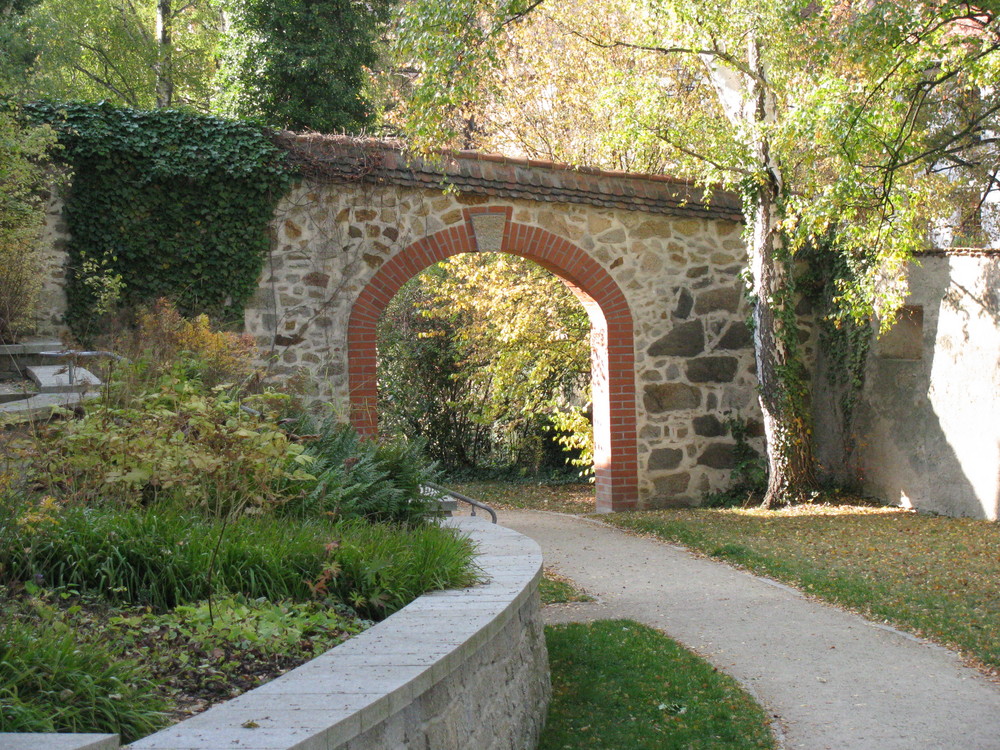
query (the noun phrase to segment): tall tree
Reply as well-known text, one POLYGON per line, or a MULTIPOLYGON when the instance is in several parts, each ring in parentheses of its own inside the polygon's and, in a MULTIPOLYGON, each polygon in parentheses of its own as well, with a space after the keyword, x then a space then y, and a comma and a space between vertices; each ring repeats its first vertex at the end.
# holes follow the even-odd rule
POLYGON ((214 0, 83 0, 40 0, 20 15, 20 36, 12 40, 0 39, 0 52, 8 56, 18 54, 29 63, 18 90, 24 96, 108 101, 140 108, 183 106, 202 111, 209 110, 215 66, 215 55, 222 17, 214 0))
POLYGON ((228 24, 219 79, 222 110, 235 116, 258 118, 273 126, 297 130, 309 129, 330 133, 359 129, 373 122, 376 108, 366 90, 369 70, 379 61, 376 45, 384 32, 393 0, 228 0, 228 24))
POLYGON ((958 0, 830 0, 780 0, 763 4, 756 0, 578 0, 557 5, 539 0, 411 0, 400 23, 401 48, 420 70, 411 102, 411 133, 426 145, 454 139, 456 118, 483 94, 482 78, 494 75, 502 63, 505 29, 541 12, 596 50, 631 49, 657 62, 652 69, 623 71, 630 83, 620 101, 633 122, 671 147, 676 170, 701 181, 737 190, 743 195, 760 399, 768 447, 769 481, 766 504, 800 498, 814 484, 808 375, 798 338, 796 265, 810 253, 834 254, 841 272, 833 281, 833 316, 856 321, 876 317, 886 325, 903 299, 902 267, 914 251, 926 245, 930 220, 948 213, 941 200, 954 187, 947 175, 956 161, 996 162, 1000 36, 994 12, 958 0))

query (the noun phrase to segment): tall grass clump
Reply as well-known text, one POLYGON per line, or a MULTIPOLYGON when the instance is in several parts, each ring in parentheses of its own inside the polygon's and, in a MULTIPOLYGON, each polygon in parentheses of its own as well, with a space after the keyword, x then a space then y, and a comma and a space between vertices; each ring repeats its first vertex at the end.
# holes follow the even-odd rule
POLYGON ((14 521, 0 555, 0 569, 10 584, 26 581, 96 594, 115 603, 148 605, 160 611, 206 599, 214 593, 224 592, 275 601, 332 598, 350 605, 378 620, 429 590, 469 585, 474 579, 471 563, 474 551, 470 542, 445 527, 430 525, 409 528, 397 525, 373 525, 358 521, 305 520, 276 517, 246 517, 229 520, 206 519, 190 513, 104 508, 56 508, 37 506, 14 521))
POLYGON ((105 731, 119 733, 125 743, 149 734, 165 724, 165 702, 157 693, 156 686, 148 681, 134 662, 117 659, 98 643, 80 641, 66 626, 39 628, 32 624, 11 621, 0 624, 0 732, 92 732, 96 726, 105 731))
POLYGON ((479 580, 473 561, 475 550, 469 539, 458 536, 453 530, 435 525, 424 525, 412 528, 370 524, 357 520, 340 523, 330 562, 313 586, 320 593, 328 593, 349 604, 364 616, 381 619, 395 612, 420 595, 429 591, 470 586, 479 580))

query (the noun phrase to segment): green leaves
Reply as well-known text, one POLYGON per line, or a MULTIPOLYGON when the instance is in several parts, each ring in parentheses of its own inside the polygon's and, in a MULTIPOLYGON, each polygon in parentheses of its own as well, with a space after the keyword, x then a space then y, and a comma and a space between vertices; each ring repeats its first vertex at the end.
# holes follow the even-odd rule
POLYGON ((224 39, 219 77, 222 94, 221 110, 235 116, 258 118, 272 126, 295 130, 310 129, 327 133, 357 130, 373 122, 375 108, 366 89, 368 72, 378 64, 377 42, 384 29, 392 3, 386 0, 362 3, 340 0, 228 0, 229 30, 224 39))
POLYGON ((70 229, 67 321, 78 336, 85 339, 96 331, 98 318, 108 302, 104 279, 120 279, 117 303, 133 305, 165 296, 176 300, 183 313, 208 312, 227 321, 241 318, 242 305, 254 291, 268 245, 266 227, 276 202, 291 178, 281 150, 273 143, 268 132, 252 124, 165 110, 147 111, 117 108, 107 104, 36 102, 24 106, 30 119, 53 126, 76 175, 64 210, 70 229))

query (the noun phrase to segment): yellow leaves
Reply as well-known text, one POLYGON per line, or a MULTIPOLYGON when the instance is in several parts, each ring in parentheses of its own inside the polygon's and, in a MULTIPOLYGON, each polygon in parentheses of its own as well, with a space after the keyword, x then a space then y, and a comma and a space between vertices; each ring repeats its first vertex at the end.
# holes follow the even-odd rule
POLYGON ((62 506, 54 497, 46 495, 39 500, 33 507, 29 506, 16 520, 17 526, 26 531, 31 532, 48 525, 55 526, 59 525, 59 512, 62 506))

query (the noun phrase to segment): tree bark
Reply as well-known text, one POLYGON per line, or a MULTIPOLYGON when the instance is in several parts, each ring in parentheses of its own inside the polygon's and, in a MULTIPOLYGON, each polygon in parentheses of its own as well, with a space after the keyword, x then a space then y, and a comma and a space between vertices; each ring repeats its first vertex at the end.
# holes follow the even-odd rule
POLYGON ((157 0, 156 11, 156 31, 157 61, 155 67, 156 78, 155 82, 156 108, 162 108, 171 106, 173 98, 172 57, 172 15, 171 0, 157 0))
POLYGON ((768 135, 769 127, 776 119, 776 105, 767 83, 767 70, 761 57, 759 44, 754 39, 748 45, 748 62, 755 75, 750 84, 752 94, 745 113, 753 118, 755 136, 752 146, 759 173, 749 196, 752 206, 751 223, 752 233, 749 251, 752 276, 754 339, 760 402, 767 445, 768 483, 763 505, 770 507, 800 500, 815 487, 815 473, 811 439, 810 395, 806 369, 798 349, 791 268, 781 224, 784 185, 780 164, 771 150, 768 135))

